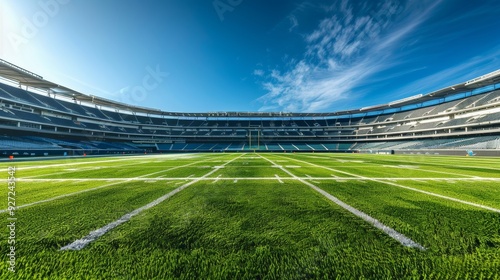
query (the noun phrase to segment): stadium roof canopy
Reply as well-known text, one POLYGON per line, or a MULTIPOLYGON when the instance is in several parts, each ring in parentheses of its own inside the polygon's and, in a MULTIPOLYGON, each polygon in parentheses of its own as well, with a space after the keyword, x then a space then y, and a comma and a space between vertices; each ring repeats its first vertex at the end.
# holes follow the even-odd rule
POLYGON ((384 104, 349 110, 326 113, 296 113, 274 112, 214 112, 198 113, 166 112, 161 110, 131 105, 115 101, 92 95, 85 94, 43 79, 43 77, 22 68, 6 61, 0 59, 0 76, 6 79, 17 83, 21 86, 25 86, 44 91, 53 94, 70 98, 77 102, 81 102, 110 108, 138 113, 171 116, 198 117, 318 117, 356 114, 382 110, 410 105, 438 99, 464 92, 466 92, 493 84, 500 83, 500 70, 495 71, 465 82, 451 86, 426 94, 421 94, 384 104))

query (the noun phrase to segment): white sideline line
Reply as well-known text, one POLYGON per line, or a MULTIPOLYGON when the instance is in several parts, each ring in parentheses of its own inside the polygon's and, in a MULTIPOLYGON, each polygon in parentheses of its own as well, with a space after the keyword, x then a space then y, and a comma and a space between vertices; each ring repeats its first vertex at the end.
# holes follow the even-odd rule
POLYGON ((419 168, 418 170, 426 172, 436 173, 452 175, 456 176, 460 176, 474 178, 478 176, 476 176, 463 174, 459 174, 450 172, 438 171, 423 169, 419 168))
MULTIPOLYGON (((360 218, 371 224, 375 227, 381 230, 394 239, 399 242, 403 245, 409 247, 417 248, 421 250, 427 250, 423 246, 415 242, 409 238, 393 229, 385 225, 376 219, 357 209, 349 205, 323 190, 312 184, 307 181, 297 177, 295 175, 284 168, 280 169, 285 172, 291 176, 297 178, 301 182, 318 192, 336 204, 360 218)), ((264 159, 272 163, 272 161, 260 155, 264 159)))
MULTIPOLYGON (((242 180, 275 180, 275 177, 224 177, 218 178, 210 177, 212 178, 192 177, 193 176, 185 177, 164 177, 168 175, 158 176, 160 177, 146 178, 141 177, 125 178, 68 178, 60 179, 62 178, 46 179, 33 179, 19 178, 15 180, 18 182, 74 182, 103 181, 107 182, 118 181, 145 181, 149 180, 162 181, 183 181, 192 179, 211 180, 235 180, 233 179, 242 180)), ((344 181, 348 180, 355 181, 362 181, 366 179, 384 181, 414 181, 425 182, 430 181, 439 182, 443 181, 447 183, 451 183, 448 181, 463 181, 468 182, 481 181, 500 182, 500 178, 487 178, 483 177, 477 178, 452 178, 448 177, 438 178, 433 177, 429 178, 398 178, 376 177, 369 178, 361 177, 298 177, 296 178, 305 179, 339 181, 344 181)), ((287 180, 291 179, 296 180, 295 178, 287 177, 279 177, 287 180)), ((8 179, 0 179, 0 182, 8 183, 8 179)), ((160 171, 161 172, 171 171, 171 169, 160 171)), ((152 174, 142 175, 145 176, 149 176, 152 174)), ((184 165, 179 167, 185 167, 184 165)))
MULTIPOLYGON (((111 168, 120 168, 125 166, 136 165, 139 163, 131 163, 129 164, 119 165, 118 167, 116 166, 104 166, 92 167, 74 168, 71 170, 66 171, 62 172, 57 171, 57 175, 72 173, 84 171, 95 170, 111 168)), ((37 178, 49 176, 53 175, 54 174, 51 173, 47 174, 38 175, 23 177, 27 179, 33 178, 37 178)))
MULTIPOLYGON (((157 178, 144 178, 144 177, 172 170, 185 167, 209 160, 204 160, 188 164, 180 166, 174 167, 164 170, 143 175, 138 177, 125 179, 117 180, 119 182, 104 185, 93 188, 83 190, 67 194, 65 194, 50 198, 30 203, 22 205, 16 207, 16 209, 21 208, 27 207, 56 200, 59 199, 69 197, 75 195, 92 191, 115 185, 132 181, 137 180, 151 179, 158 180, 157 178)), ((73 180, 71 179, 27 179, 17 178, 16 181, 18 182, 27 181, 25 182, 34 181, 38 181, 42 180, 47 181, 56 181, 73 180)), ((9 209, 0 210, 0 214, 5 212, 9 209)), ((77 181, 87 181, 87 179, 81 179, 77 179, 77 181)), ((102 181, 112 181, 109 179, 102 179, 102 181)), ((93 179, 88 179, 90 181, 97 181, 99 180, 93 179)))
MULTIPOLYGON (((91 161, 78 162, 64 163, 60 164, 40 165, 27 166, 16 168, 18 170, 26 170, 35 169, 48 168, 64 166, 78 165, 91 164, 111 162, 122 161, 127 161, 147 158, 148 160, 153 156, 149 155, 134 155, 132 156, 127 156, 126 158, 116 157, 109 157, 109 160, 105 160, 99 161, 100 160, 93 161, 92 158, 87 158, 91 161)), ((186 154, 176 154, 174 155, 154 155, 155 158, 166 158, 175 157, 175 159, 181 159, 197 157, 199 156, 193 156, 186 154)), ((71 157, 69 158, 62 158, 59 160, 71 160, 86 159, 84 158, 79 158, 71 157)))
MULTIPOLYGON (((332 171, 339 172, 347 175, 354 176, 363 180, 367 180, 386 184, 401 188, 418 192, 437 197, 456 202, 476 207, 484 209, 495 212, 500 213, 500 209, 495 208, 484 205, 463 200, 427 191, 422 190, 415 188, 402 185, 378 179, 366 177, 335 169, 310 163, 304 161, 291 158, 291 160, 306 163, 313 166, 325 169, 332 171)), ((476 180, 479 178, 467 178, 467 180, 476 180)), ((457 180, 460 178, 453 178, 453 180, 457 180)), ((490 178, 483 178, 486 179, 492 179, 490 178)), ((447 178, 448 181, 451 178, 447 178)))
MULTIPOLYGON (((496 168, 483 166, 479 165, 453 165, 456 167, 466 167, 470 168, 470 167, 474 168, 489 169, 496 170, 500 170, 500 168, 496 168)), ((451 166, 449 162, 445 163, 439 163, 444 161, 428 161, 424 163, 426 164, 424 165, 439 165, 447 167, 451 166)), ((398 160, 394 159, 391 159, 391 161, 396 162, 401 162, 408 163, 405 161, 398 160)), ((489 162, 485 160, 487 159, 481 158, 484 159, 484 160, 480 162, 472 162, 475 163, 480 163, 489 162)), ((453 161, 458 161, 463 164, 463 160, 455 160, 453 161)), ((496 159, 492 161, 492 163, 497 163, 496 159)), ((471 159, 470 158, 466 160, 468 161, 471 159)))
MULTIPOLYGON (((462 200, 455 198, 442 195, 422 190, 390 182, 386 182, 374 180, 371 181, 375 181, 384 183, 401 188, 411 190, 413 191, 422 193, 452 201, 457 202, 468 205, 473 206, 484 209, 494 212, 500 213, 500 209, 495 208, 484 205, 471 202, 462 200)), ((370 180, 369 178, 366 179, 370 180)))
MULTIPOLYGON (((129 158, 124 158, 112 160, 99 161, 95 161, 75 162, 62 164, 42 165, 19 167, 18 170, 24 170, 35 169, 48 168, 64 166, 76 165, 91 164, 102 163, 107 162, 126 161, 133 160, 133 159, 137 160, 139 158, 137 157, 127 157, 129 158)), ((73 159, 69 159, 67 160, 71 160, 73 159)))
MULTIPOLYGON (((39 204, 48 202, 67 197, 92 191, 100 189, 114 185, 125 183, 131 181, 129 180, 121 180, 123 181, 108 184, 93 188, 89 189, 86 189, 79 191, 54 197, 47 199, 34 202, 22 205, 16 207, 16 209, 23 208, 39 204)), ((0 214, 1 213, 7 212, 7 209, 2 209, 4 210, 0 210, 0 214)))
MULTIPOLYGON (((109 231, 122 224, 128 221, 133 217, 144 211, 149 209, 157 205, 179 192, 200 180, 196 179, 183 185, 163 196, 153 201, 148 204, 137 209, 129 213, 124 215, 119 219, 91 232, 86 236, 71 243, 61 248, 60 250, 81 250, 90 243, 94 241, 109 231)), ((219 170, 219 168, 215 168, 201 178, 209 176, 219 170)), ((243 154, 225 163, 223 166, 241 157, 246 154, 243 154)))
POLYGON ((284 183, 276 173, 275 176, 279 182, 279 183, 283 184, 284 183))
MULTIPOLYGON (((132 179, 121 179, 123 180, 121 180, 117 182, 108 184, 93 188, 83 190, 67 194, 65 194, 47 199, 34 202, 22 205, 16 207, 16 209, 21 208, 23 208, 35 205, 52 201, 63 198, 69 197, 75 195, 84 193, 101 189, 107 187, 132 181, 132 179)), ((150 174, 142 175, 141 177, 133 178, 133 179, 138 180, 136 179, 141 179, 142 176, 148 176, 153 175, 158 173, 160 172, 155 172, 150 174)), ((0 210, 0 214, 5 212, 8 210, 6 209, 2 209, 4 210, 0 210)), ((18 179, 17 181, 23 181, 22 179, 18 179)), ((48 180, 51 181, 55 181, 53 180, 48 180)))
POLYGON ((383 167, 399 169, 407 169, 412 170, 410 169, 426 172, 435 173, 451 175, 457 176, 468 177, 477 177, 477 176, 462 174, 455 173, 451 172, 438 171, 434 170, 423 169, 419 166, 405 165, 383 165, 383 167))
MULTIPOLYGON (((221 178, 219 178, 223 175, 219 175, 214 179, 216 180, 213 180, 212 184, 214 184, 218 182, 221 178)), ((221 168, 216 168, 215 171, 217 171, 221 168)), ((203 176, 202 178, 203 178, 207 176, 203 176)))

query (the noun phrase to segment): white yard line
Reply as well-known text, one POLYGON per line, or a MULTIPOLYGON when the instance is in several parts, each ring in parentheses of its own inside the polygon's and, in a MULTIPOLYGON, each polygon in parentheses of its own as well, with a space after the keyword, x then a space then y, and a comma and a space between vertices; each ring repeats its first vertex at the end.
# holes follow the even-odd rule
MULTIPOLYGON (((129 158, 124 158, 112 160, 98 161, 94 161, 76 162, 61 164, 42 165, 32 166, 22 167, 16 168, 19 170, 26 170, 35 169, 48 168, 66 166, 79 165, 88 164, 92 164, 108 162, 124 161, 137 160, 137 157, 127 157, 129 158)), ((67 159, 70 160, 75 160, 73 159, 67 159)))
POLYGON ((473 178, 477 178, 477 176, 462 174, 454 173, 450 172, 438 171, 430 170, 419 168, 415 169, 417 170, 426 172, 437 173, 451 175, 458 176, 469 177, 473 178))
MULTIPOLYGON (((164 177, 168 175, 163 175, 163 176, 148 178, 141 177, 127 178, 76 178, 54 179, 32 179, 20 178, 15 180, 18 182, 78 182, 101 181, 109 182, 118 181, 146 181, 150 180, 161 181, 182 181, 194 179, 198 179, 207 181, 212 180, 276 180, 276 177, 219 177, 205 178, 189 176, 190 177, 164 177)), ((412 178, 408 177, 401 178, 373 177, 369 180, 387 181, 391 182, 396 181, 418 181, 423 182, 427 181, 444 182, 458 181, 473 182, 479 181, 500 182, 500 178, 488 178, 484 177, 474 178, 454 178, 446 177, 438 178, 434 177, 422 178, 412 178)), ((363 181, 368 179, 364 177, 296 177, 300 179, 325 180, 336 181, 363 181)), ((8 179, 0 179, 0 182, 8 182, 8 179)), ((280 179, 295 179, 288 177, 280 177, 280 179)), ((174 168, 166 170, 160 171, 159 172, 164 172, 172 170, 174 168)), ((152 174, 142 175, 145 176, 149 176, 152 174)), ((184 167, 186 166, 174 167, 177 168, 184 167)))
MULTIPOLYGON (((212 183, 213 184, 217 183, 221 178, 219 178, 223 175, 218 175, 212 183)), ((221 167, 216 167, 217 172, 221 167)), ((206 177, 207 176, 203 176, 202 178, 206 177)))
MULTIPOLYGON (((22 208, 44 203, 71 196, 100 189, 114 185, 132 181, 137 180, 144 180, 144 177, 149 176, 168 171, 176 169, 190 166, 202 162, 210 160, 208 158, 207 160, 203 160, 196 162, 184 165, 171 168, 164 170, 143 175, 138 177, 132 178, 117 178, 119 182, 104 185, 93 188, 83 190, 67 194, 65 194, 50 198, 18 206, 15 208, 22 208)), ((25 182, 45 180, 46 181, 68 181, 73 179, 29 179, 17 178, 16 181, 20 182, 27 181, 25 182)), ((100 179, 75 179, 78 181, 88 181, 86 180, 95 181, 100 181, 98 180, 107 181, 113 181, 109 178, 100 179)), ((2 210, 0 210, 0 214, 6 212, 7 208, 2 210)), ((153 179, 158 180, 158 178, 145 178, 148 179, 153 179)))
MULTIPOLYGON (((78 165, 89 164, 103 163, 121 161, 127 161, 145 159, 143 158, 151 159, 152 157, 159 158, 169 158, 173 157, 176 159, 180 158, 181 159, 191 158, 194 157, 199 157, 194 155, 193 156, 184 154, 176 154, 174 155, 140 155, 128 156, 125 158, 111 157, 107 160, 97 161, 99 160, 93 161, 75 162, 59 164, 41 165, 28 166, 24 167, 18 167, 17 170, 26 170, 35 169, 48 168, 64 166, 78 165)), ((60 160, 65 160, 72 161, 80 159, 86 159, 84 158, 69 158, 60 160)), ((87 159, 91 160, 92 158, 87 159)))
MULTIPOLYGON (((394 239, 399 242, 403 245, 409 247, 417 248, 421 250, 426 250, 423 246, 415 242, 409 238, 393 229, 385 225, 376 219, 357 209, 349 205, 323 190, 305 180, 299 178, 295 175, 287 170, 281 166, 281 170, 285 172, 324 196, 336 204, 353 214, 371 224, 375 227, 381 230, 394 239)), ((261 156, 264 159, 268 161, 274 165, 273 161, 261 156)))
MULTIPOLYGON (((323 166, 318 165, 304 161, 296 159, 291 158, 291 160, 309 164, 310 165, 328 170, 342 173, 347 175, 354 176, 361 179, 382 183, 401 188, 413 191, 422 193, 433 196, 452 201, 472 206, 484 209, 495 212, 500 213, 500 209, 495 208, 476 203, 471 202, 459 199, 452 197, 446 196, 431 192, 422 190, 415 188, 402 185, 390 182, 384 180, 366 177, 335 169, 323 166)), ((466 178, 469 180, 476 180, 479 178, 466 178)), ((458 178, 453 178, 453 180, 458 180, 458 178)), ((451 178, 447 178, 448 181, 451 178)))
MULTIPOLYGON (((108 184, 93 188, 79 191, 50 198, 30 203, 22 205, 16 207, 16 209, 23 208, 31 206, 48 202, 67 197, 92 191, 96 190, 115 185, 127 182, 128 180, 123 181, 122 179, 122 181, 108 184)), ((0 210, 0 213, 3 213, 7 211, 7 209, 3 209, 5 210, 0 210)))
MULTIPOLYGON (((95 170, 111 168, 120 168, 125 166, 136 165, 139 163, 129 163, 131 164, 127 164, 116 166, 110 166, 104 167, 106 166, 91 167, 87 167, 70 170, 61 172, 62 171, 56 171, 57 175, 72 173, 84 171, 95 170)), ((22 177, 27 179, 32 178, 37 178, 55 175, 52 173, 48 173, 50 174, 45 174, 32 176, 22 177)))
POLYGON ((275 176, 279 182, 279 183, 283 184, 284 183, 276 173, 275 176))
MULTIPOLYGON (((424 172, 436 173, 443 174, 451 175, 456 176, 467 177, 471 177, 473 178, 478 176, 467 175, 449 172, 440 171, 424 169, 419 166, 409 165, 382 165, 382 167, 389 168, 401 169, 416 170, 424 172)), ((345 166, 338 166, 341 167, 345 168, 345 166)))
MULTIPOLYGON (((122 179, 117 182, 104 185, 93 188, 83 190, 50 198, 30 203, 18 206, 15 208, 23 208, 35 205, 53 201, 59 199, 68 197, 88 192, 97 190, 111 186, 128 182, 139 179, 143 180, 145 179, 141 179, 141 177, 154 175, 161 172, 153 172, 155 173, 146 174, 139 177, 127 179, 122 179)), ((8 210, 6 209, 2 210, 0 210, 0 214, 5 212, 8 210)), ((19 179, 16 181, 24 181, 23 179, 19 179)), ((48 181, 55 181, 52 179, 48 179, 48 181)), ((105 180, 110 180, 108 179, 102 179, 105 180)), ((176 167, 174 168, 178 168, 180 167, 176 167)))
MULTIPOLYGON (((131 212, 124 215, 119 219, 91 232, 86 236, 71 243, 61 248, 60 250, 80 250, 106 233, 111 230, 124 223, 128 221, 133 217, 144 211, 149 209, 157 205, 181 191, 200 180, 195 179, 177 188, 165 195, 131 212)), ((215 168, 207 174, 200 178, 205 178, 218 171, 221 168, 215 168)), ((246 154, 243 154, 237 157, 236 157, 222 165, 222 167, 241 157, 246 154)))
MULTIPOLYGON (((415 162, 415 164, 434 165, 442 166, 450 168, 450 165, 453 165, 453 167, 476 168, 484 169, 499 170, 500 170, 500 168, 488 167, 479 165, 460 165, 455 163, 455 165, 453 162, 457 162, 461 163, 465 162, 466 159, 464 157, 464 161, 457 161, 453 160, 452 164, 451 162, 442 163, 440 163, 444 161, 433 161, 419 162, 415 162)), ((391 163, 392 162, 409 163, 407 161, 403 161, 394 159, 391 159, 391 163)), ((494 164, 492 165, 497 164, 498 160, 494 160, 490 163, 494 164)), ((482 164, 486 161, 481 161, 482 164)), ((470 161, 469 164, 471 164, 471 162, 470 161)), ((476 163, 474 162, 472 162, 472 163, 476 163)))
POLYGON ((414 191, 433 196, 452 201, 472 206, 484 209, 495 212, 500 213, 500 209, 495 208, 480 204, 467 201, 451 197, 438 194, 431 192, 418 189, 398 184, 389 182, 385 182, 377 180, 373 180, 369 178, 367 178, 368 180, 380 182, 397 187, 414 191))

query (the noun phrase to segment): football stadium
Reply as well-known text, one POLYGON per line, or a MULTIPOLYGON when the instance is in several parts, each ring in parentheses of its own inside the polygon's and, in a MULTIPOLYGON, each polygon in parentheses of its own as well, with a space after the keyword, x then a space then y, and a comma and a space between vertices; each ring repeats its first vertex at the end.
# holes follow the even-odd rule
MULTIPOLYGON (((4 228, 0 242, 0 279, 500 279, 500 71, 466 62, 467 79, 451 83, 439 82, 437 90, 407 95, 408 91, 390 95, 401 97, 341 110, 283 110, 177 111, 153 108, 140 102, 119 100, 54 81, 44 73, 3 57, 0 61, 0 169, 3 173, 0 214, 4 228)), ((32 24, 38 30, 27 37, 34 44, 65 18, 65 7, 79 12, 81 3, 55 0, 39 9, 32 24), (51 23, 37 25, 42 15, 51 23)), ((212 1, 215 11, 207 17, 220 27, 241 31, 228 23, 240 12, 252 11, 253 4, 245 1, 212 1)), ((313 7, 329 13, 333 10, 301 2, 286 19, 285 23, 273 24, 273 30, 281 28, 289 35, 303 26, 296 15, 313 7)), ((410 5, 419 15, 409 14, 406 31, 422 24, 428 13, 443 2, 438 1, 427 10, 410 5)), ((371 15, 382 23, 405 13, 390 6, 382 16, 371 15)), ((329 34, 335 28, 324 22, 305 41, 315 42, 323 29, 329 34)), ((100 75, 121 77, 119 73, 105 73, 96 59, 91 69, 100 75)), ((353 16, 346 7, 357 1, 343 1, 337 5, 342 13, 353 16)), ((399 32, 394 37, 386 36, 380 47, 399 40, 399 32)), ((270 71, 275 81, 287 81, 276 71, 270 71)), ((381 87, 375 81, 363 76, 369 87, 381 87)), ((361 102, 358 96, 348 95, 343 100, 361 102)), ((495 53, 485 62, 493 64, 499 60, 495 53)), ((57 68, 54 63, 41 65, 48 71, 57 68)), ((175 98, 169 96, 161 100, 175 104, 175 98)), ((316 67, 306 69, 316 78, 316 67)), ((253 77, 264 77, 260 67, 253 77)), ((397 74, 395 78, 404 80, 405 74, 397 74)), ((305 73, 299 72, 290 84, 305 73)), ((238 87, 245 80, 238 77, 238 87)))
MULTIPOLYGON (((192 278, 320 278, 333 276, 340 278, 438 278, 497 279, 500 275, 500 159, 500 72, 496 71, 437 91, 381 105, 334 113, 170 113, 116 102, 80 93, 45 80, 41 76, 1 60, 0 109, 2 166, 9 179, 9 191, 0 195, 10 204, 1 211, 4 218, 15 223, 2 247, 4 255, 12 254, 7 243, 15 242, 15 267, 20 278, 126 278, 132 275, 143 280, 157 277, 192 278)), ((8 273, 9 262, 2 262, 2 273, 8 273)))

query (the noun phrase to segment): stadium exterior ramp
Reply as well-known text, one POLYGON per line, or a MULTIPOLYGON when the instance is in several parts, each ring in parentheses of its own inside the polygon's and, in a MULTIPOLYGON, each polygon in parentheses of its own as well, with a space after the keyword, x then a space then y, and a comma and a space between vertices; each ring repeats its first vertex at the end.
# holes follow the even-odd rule
POLYGON ((471 150, 477 155, 500 155, 500 71, 496 71, 468 81, 426 94, 422 94, 380 105, 329 113, 249 112, 218 112, 194 113, 170 112, 126 104, 91 95, 84 94, 45 80, 40 76, 0 59, 0 126, 2 133, 0 140, 0 155, 7 156, 14 154, 29 156, 75 154, 105 154, 158 152, 162 153, 179 152, 236 152, 247 151, 276 152, 340 152, 450 154, 467 155, 466 151, 471 150))

